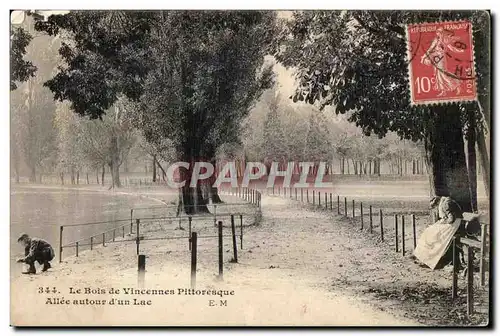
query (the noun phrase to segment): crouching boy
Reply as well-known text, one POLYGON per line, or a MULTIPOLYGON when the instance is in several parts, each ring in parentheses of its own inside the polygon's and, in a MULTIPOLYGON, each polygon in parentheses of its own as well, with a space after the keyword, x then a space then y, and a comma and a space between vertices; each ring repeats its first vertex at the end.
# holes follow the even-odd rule
POLYGON ((51 245, 46 241, 42 239, 38 238, 33 238, 26 234, 22 234, 17 241, 25 247, 25 257, 17 260, 17 262, 21 262, 25 263, 29 265, 28 271, 21 272, 24 274, 36 274, 35 260, 36 261, 43 266, 42 272, 47 271, 51 266, 50 261, 55 257, 54 251, 51 245))

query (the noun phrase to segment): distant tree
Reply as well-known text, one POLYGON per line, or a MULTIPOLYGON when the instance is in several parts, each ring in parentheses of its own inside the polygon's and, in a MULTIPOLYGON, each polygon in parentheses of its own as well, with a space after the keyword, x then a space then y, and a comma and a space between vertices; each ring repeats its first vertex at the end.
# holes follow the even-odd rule
POLYGON ((84 160, 90 163, 94 166, 108 167, 111 174, 111 187, 121 187, 120 172, 120 167, 124 162, 136 140, 136 131, 128 120, 124 116, 124 109, 122 101, 120 100, 113 105, 112 112, 108 112, 101 120, 92 120, 84 119, 79 122, 80 128, 78 141, 84 160))
POLYGON ((55 126, 57 130, 57 137, 56 141, 57 151, 57 169, 60 175, 61 184, 65 183, 64 176, 66 172, 69 172, 71 176, 71 183, 73 184, 78 183, 78 179, 75 175, 79 175, 79 171, 83 163, 83 159, 81 155, 81 149, 79 145, 79 139, 78 116, 73 113, 69 108, 68 104, 62 103, 57 103, 55 119, 55 126))
MULTIPOLYGON (((29 182, 39 182, 43 173, 51 171, 55 163, 56 137, 56 131, 54 124, 56 107, 48 89, 43 86, 43 82, 50 78, 54 69, 58 63, 57 50, 59 43, 57 38, 45 36, 37 36, 24 49, 26 61, 37 68, 35 77, 34 72, 20 83, 16 90, 11 91, 11 121, 11 135, 16 152, 14 156, 15 166, 19 167, 21 162, 25 163, 29 170, 29 182)), ((28 17, 20 28, 28 34, 34 34, 33 19, 28 17)))
POLYGON ((316 175, 319 163, 322 162, 328 162, 331 157, 331 147, 330 138, 328 135, 328 130, 325 117, 321 112, 311 111, 305 140, 304 153, 304 159, 311 162, 314 162, 313 170, 312 174, 316 175))
POLYGON ((260 160, 264 161, 268 171, 269 172, 272 162, 277 162, 284 163, 288 160, 290 153, 285 135, 286 130, 283 127, 281 119, 282 118, 280 108, 280 96, 275 91, 271 91, 268 96, 267 105, 267 114, 264 123, 262 143, 261 142, 262 152, 262 156, 260 160))

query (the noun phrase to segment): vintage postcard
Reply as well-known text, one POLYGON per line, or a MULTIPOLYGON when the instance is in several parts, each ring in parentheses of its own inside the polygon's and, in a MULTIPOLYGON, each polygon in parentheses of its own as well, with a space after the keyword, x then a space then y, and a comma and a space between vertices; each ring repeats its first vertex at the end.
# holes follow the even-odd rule
POLYGON ((395 327, 404 326, 485 327, 490 325, 491 276, 490 271, 491 18, 489 11, 319 10, 296 11, 244 10, 14 10, 10 11, 10 319, 12 327, 73 326, 264 326, 395 327))

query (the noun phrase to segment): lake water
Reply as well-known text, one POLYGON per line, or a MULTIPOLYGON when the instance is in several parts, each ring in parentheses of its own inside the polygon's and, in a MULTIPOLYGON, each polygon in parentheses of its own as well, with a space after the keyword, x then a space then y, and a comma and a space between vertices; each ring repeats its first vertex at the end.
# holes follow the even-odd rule
MULTIPOLYGON (((45 239, 51 243, 56 253, 56 260, 58 260, 59 236, 59 229, 60 225, 128 219, 130 215, 130 208, 157 206, 162 204, 154 200, 131 195, 115 194, 111 192, 96 191, 81 189, 63 189, 55 187, 33 186, 15 186, 11 187, 10 212, 10 249, 11 271, 20 271, 23 265, 14 263, 16 259, 23 256, 24 250, 17 242, 17 238, 23 233, 45 239)), ((64 229, 63 242, 65 244, 116 227, 118 223, 110 223, 102 225, 77 227, 64 229)))

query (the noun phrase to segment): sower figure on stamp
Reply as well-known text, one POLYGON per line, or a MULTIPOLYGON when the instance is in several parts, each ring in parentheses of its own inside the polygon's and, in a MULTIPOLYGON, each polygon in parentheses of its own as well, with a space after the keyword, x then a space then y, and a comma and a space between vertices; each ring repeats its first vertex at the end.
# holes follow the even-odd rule
POLYGON ((36 261, 43 266, 42 272, 47 271, 51 266, 50 261, 55 257, 54 251, 51 245, 46 241, 42 239, 38 238, 33 238, 26 234, 22 234, 17 241, 25 247, 25 257, 17 260, 17 262, 22 262, 28 264, 29 266, 28 270, 21 273, 26 274, 36 274, 35 260, 36 261))
POLYGON ((447 64, 447 57, 451 57, 449 51, 456 53, 464 53, 464 50, 456 47, 454 43, 461 43, 458 37, 453 35, 453 32, 445 30, 442 28, 438 28, 436 32, 436 36, 426 53, 422 56, 421 61, 423 64, 434 67, 434 90, 439 92, 438 97, 445 95, 450 91, 456 91, 456 95, 460 93, 460 86, 461 84, 460 79, 455 76, 450 74, 447 64))

